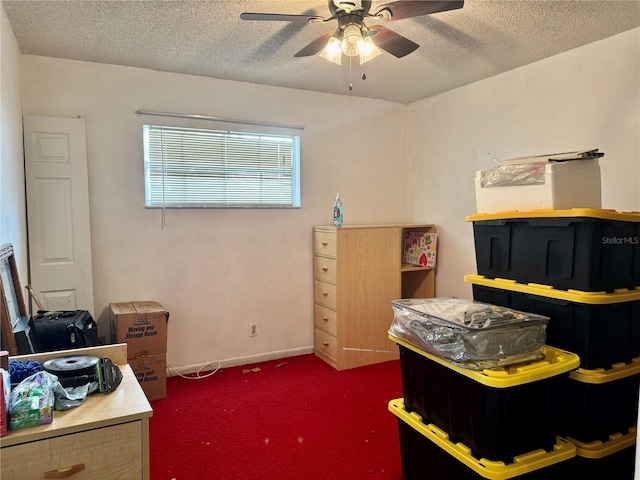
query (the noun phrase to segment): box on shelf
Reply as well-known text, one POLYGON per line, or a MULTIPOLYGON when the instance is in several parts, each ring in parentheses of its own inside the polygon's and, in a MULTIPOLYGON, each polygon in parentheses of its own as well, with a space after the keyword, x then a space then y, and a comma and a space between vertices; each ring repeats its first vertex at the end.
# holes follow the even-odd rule
POLYGON ((566 413, 567 406, 565 401, 569 372, 579 366, 579 358, 575 354, 551 347, 544 346, 544 360, 478 371, 458 367, 442 359, 427 353, 397 338, 389 337, 399 345, 404 404, 408 412, 415 412, 427 423, 431 423, 448 433, 452 442, 466 445, 474 457, 495 461, 511 463, 516 456, 539 449, 549 452, 554 449, 561 419, 566 413))
POLYGON ((147 398, 150 401, 166 398, 166 354, 155 355, 128 359, 128 362, 131 367, 147 398))
POLYGON ((0 350, 0 368, 4 369, 5 371, 9 372, 9 352, 5 350, 0 350))
POLYGON ((572 289, 584 291, 601 291, 612 292, 617 289, 640 287, 640 212, 621 213, 610 210, 573 209, 569 210, 542 210, 523 212, 504 212, 497 214, 478 214, 469 216, 465 219, 473 223, 477 273, 490 278, 507 278, 523 283, 539 283, 561 289, 572 289))
POLYGON ((156 301, 134 301, 132 302, 110 303, 110 317, 112 333, 117 343, 127 343, 128 349, 128 358, 133 358, 167 353, 167 322, 170 314, 156 301))
POLYGON ((402 468, 404 480, 453 479, 457 480, 486 479, 502 480, 516 477, 523 480, 543 480, 565 478, 572 478, 572 460, 576 454, 576 446, 558 437, 554 439, 553 447, 547 452, 537 450, 520 455, 510 463, 491 461, 472 455, 466 445, 452 441, 448 434, 433 424, 425 424, 419 416, 406 410, 402 399, 389 401, 389 410, 398 418, 402 468))
POLYGON ((601 209, 601 173, 598 158, 604 154, 591 151, 573 152, 569 154, 540 156, 536 157, 518 158, 501 162, 497 168, 477 171, 475 179, 476 208, 478 213, 490 213, 513 210, 529 210, 546 208, 557 209, 584 208, 601 209))
POLYGON ((0 373, 0 437, 7 435, 8 427, 8 411, 5 393, 7 387, 3 374, 0 373))
POLYGON ((512 280, 487 278, 481 275, 465 275, 464 281, 472 284, 473 298, 479 301, 548 316, 550 320, 546 330, 547 344, 576 353, 580 358, 582 368, 590 369, 601 368, 607 369, 618 363, 628 363, 640 355, 640 288, 629 290, 621 289, 612 293, 583 292, 576 290, 566 291, 543 285, 526 285, 512 280))
POLYGON ((588 443, 584 443, 569 439, 576 447, 576 457, 572 461, 575 465, 575 469, 571 478, 578 478, 582 480, 599 480, 607 478, 619 480, 634 480, 636 449, 636 427, 631 427, 626 434, 613 434, 604 442, 599 441, 588 443))
POLYGON ((419 266, 435 268, 436 264, 437 248, 437 233, 414 231, 406 231, 404 237, 403 246, 403 263, 419 266))
POLYGON ((629 426, 637 424, 640 381, 640 357, 628 364, 617 364, 609 370, 598 369, 594 370, 579 369, 571 372, 566 399, 569 409, 562 422, 559 434, 563 437, 585 443, 601 441, 607 441, 612 434, 620 432, 627 433, 629 426))
POLYGON ((477 301, 473 301, 452 297, 438 297, 434 298, 412 298, 391 301, 394 317, 389 333, 449 362, 462 367, 474 369, 483 369, 543 358, 542 350, 545 343, 545 333, 548 317, 532 314, 477 301))

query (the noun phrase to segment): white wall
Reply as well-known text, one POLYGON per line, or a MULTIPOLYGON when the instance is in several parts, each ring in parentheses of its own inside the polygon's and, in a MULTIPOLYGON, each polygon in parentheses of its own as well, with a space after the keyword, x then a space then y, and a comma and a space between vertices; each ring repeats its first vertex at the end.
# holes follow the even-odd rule
POLYGON ((27 283, 27 250, 23 155, 20 74, 20 55, 16 41, 4 10, 0 8, 1 13, 0 26, 0 213, 0 244, 11 243, 14 248, 14 254, 22 287, 27 283))
POLYGON ((603 207, 624 211, 640 211, 640 28, 613 37, 409 105, 409 162, 407 189, 407 204, 411 219, 426 218, 438 226, 439 240, 437 294, 471 298, 471 287, 462 280, 465 274, 476 273, 472 225, 464 220, 466 216, 476 213, 474 179, 476 170, 491 168, 489 152, 501 160, 522 156, 595 148, 605 153, 601 161, 603 207))
MULTIPOLYGON (((82 116, 86 121, 95 302, 100 331, 105 334, 108 302, 135 300, 157 300, 170 311, 168 361, 176 367, 199 365, 214 360, 246 359, 252 356, 312 351, 312 225, 330 224, 335 193, 339 191, 345 206, 345 225, 403 221, 406 147, 406 105, 139 69, 24 55, 22 60, 24 113, 51 116, 82 116), (166 228, 161 229, 160 210, 144 209, 143 165, 141 124, 172 121, 158 117, 139 117, 133 112, 140 108, 152 110, 304 125, 301 135, 302 208, 282 210, 195 209, 166 211, 166 228), (249 337, 249 322, 258 322, 259 336, 249 337)), ((191 121, 192 125, 216 128, 216 124, 191 121)))

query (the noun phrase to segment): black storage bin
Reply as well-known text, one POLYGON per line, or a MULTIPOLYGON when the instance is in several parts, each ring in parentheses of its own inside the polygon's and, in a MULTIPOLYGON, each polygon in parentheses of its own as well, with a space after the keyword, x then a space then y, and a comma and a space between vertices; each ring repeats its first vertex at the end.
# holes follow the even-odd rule
POLYGON ((579 369, 570 373, 567 396, 569 410, 561 422, 560 435, 583 443, 602 442, 608 441, 611 435, 617 432, 627 432, 630 425, 635 425, 638 417, 638 408, 640 381, 640 357, 629 364, 617 364, 612 369, 604 371, 596 370, 591 371, 579 369))
POLYGON ((502 278, 513 279, 521 283, 536 283, 550 285, 560 289, 575 289, 585 291, 602 291, 611 292, 616 289, 640 287, 640 213, 620 213, 608 210, 573 209, 569 210, 538 210, 526 212, 511 211, 494 214, 476 214, 465 218, 473 223, 477 270, 478 274, 491 278, 502 278))
POLYGON ((541 285, 525 285, 514 281, 489 279, 479 275, 466 275, 463 280, 473 284, 473 298, 479 301, 542 315, 550 318, 546 331, 547 344, 576 353, 580 358, 582 367, 588 369, 604 368, 609 369, 616 363, 628 363, 640 355, 640 287, 633 290, 622 290, 612 293, 600 293, 560 290, 541 285))
POLYGON ((576 447, 569 442, 557 437, 550 452, 536 451, 519 456, 513 463, 494 462, 472 456, 465 445, 452 442, 447 434, 436 426, 422 423, 420 417, 405 410, 402 398, 389 402, 389 409, 398 419, 400 445, 403 476, 404 480, 463 480, 486 479, 502 480, 512 478, 527 480, 543 480, 567 478, 573 478, 572 463, 576 453, 576 447))
POLYGON ((614 434, 605 442, 593 442, 587 444, 570 440, 576 447, 576 457, 571 461, 575 466, 572 478, 583 480, 600 480, 604 479, 621 480, 634 480, 636 452, 636 427, 631 427, 626 434, 614 434))
POLYGON ((404 402, 407 412, 415 412, 427 423, 431 423, 447 432, 454 443, 461 442, 471 449, 471 453, 474 457, 509 463, 518 455, 538 449, 549 451, 554 448, 562 417, 566 412, 566 402, 565 398, 569 372, 579 366, 579 358, 574 354, 550 347, 544 346, 544 360, 479 371, 458 367, 394 337, 389 337, 399 345, 404 402))

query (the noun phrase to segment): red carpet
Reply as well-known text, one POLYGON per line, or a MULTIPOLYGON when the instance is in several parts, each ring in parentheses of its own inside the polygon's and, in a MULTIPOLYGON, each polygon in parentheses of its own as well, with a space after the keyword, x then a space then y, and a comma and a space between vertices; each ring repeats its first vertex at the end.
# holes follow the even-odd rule
POLYGON ((387 410, 388 401, 402 396, 399 360, 339 372, 311 354, 296 357, 221 370, 209 378, 198 380, 171 377, 167 379, 167 399, 152 402, 154 413, 150 421, 150 446, 151 480, 346 480, 375 479, 402 480, 397 418, 387 410), (260 367, 258 372, 242 373, 247 369, 260 367))

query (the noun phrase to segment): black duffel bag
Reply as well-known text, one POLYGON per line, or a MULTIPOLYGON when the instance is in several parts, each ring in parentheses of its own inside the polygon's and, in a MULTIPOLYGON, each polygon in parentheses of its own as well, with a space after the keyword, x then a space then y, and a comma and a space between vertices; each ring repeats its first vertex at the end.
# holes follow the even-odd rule
POLYGON ((37 315, 33 316, 33 327, 35 331, 36 348, 41 352, 89 347, 98 345, 98 331, 97 324, 90 313, 85 310, 59 311, 45 311, 39 310, 37 315))

